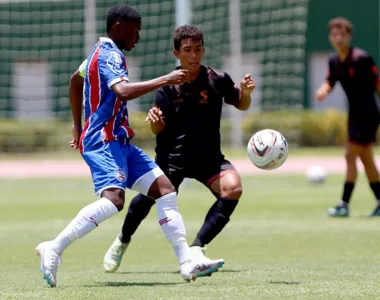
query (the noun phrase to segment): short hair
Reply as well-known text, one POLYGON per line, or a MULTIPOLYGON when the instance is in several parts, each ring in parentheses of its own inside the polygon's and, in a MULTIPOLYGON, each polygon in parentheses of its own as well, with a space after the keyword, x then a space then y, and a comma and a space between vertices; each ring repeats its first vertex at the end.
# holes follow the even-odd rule
POLYGON ((183 25, 179 27, 174 31, 173 37, 174 49, 179 50, 181 45, 181 41, 184 39, 191 38, 195 40, 201 40, 203 46, 204 42, 204 39, 202 31, 197 28, 196 26, 190 25, 183 25))
POLYGON ((119 4, 114 6, 108 10, 106 22, 107 26, 107 32, 108 34, 114 24, 119 21, 132 22, 141 22, 141 15, 132 7, 128 5, 124 4, 119 4))
POLYGON ((342 28, 346 29, 349 34, 352 34, 353 29, 353 25, 352 24, 348 19, 342 17, 338 17, 329 21, 328 25, 329 31, 329 32, 334 28, 342 28))

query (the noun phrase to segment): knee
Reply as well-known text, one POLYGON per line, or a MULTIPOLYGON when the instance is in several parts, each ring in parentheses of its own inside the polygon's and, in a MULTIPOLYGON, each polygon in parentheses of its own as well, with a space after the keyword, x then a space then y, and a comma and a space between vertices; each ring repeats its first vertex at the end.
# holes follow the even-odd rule
POLYGON ((111 189, 104 191, 101 196, 106 198, 112 202, 116 207, 118 210, 119 211, 123 210, 125 201, 125 191, 121 189, 111 189))
POLYGON ((237 184, 231 184, 226 186, 222 188, 221 195, 223 197, 228 198, 234 200, 239 200, 242 195, 243 192, 242 187, 242 186, 243 185, 235 183, 237 184))
POLYGON ((346 152, 345 155, 345 159, 348 164, 355 164, 356 160, 356 155, 352 153, 348 152, 346 152))
POLYGON ((157 199, 161 197, 171 193, 176 192, 176 190, 172 183, 170 181, 166 176, 160 176, 151 186, 148 193, 148 197, 155 199, 157 199))

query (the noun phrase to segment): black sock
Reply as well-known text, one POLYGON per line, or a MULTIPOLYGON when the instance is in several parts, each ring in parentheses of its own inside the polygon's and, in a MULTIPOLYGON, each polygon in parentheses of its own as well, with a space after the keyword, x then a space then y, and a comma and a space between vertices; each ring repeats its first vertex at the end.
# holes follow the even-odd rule
POLYGON ((350 200, 354 187, 354 183, 350 182, 345 182, 344 187, 342 198, 342 201, 346 203, 347 204, 349 204, 350 200))
POLYGON ((378 181, 376 182, 374 182, 370 183, 370 186, 377 200, 380 200, 380 182, 378 181))
POLYGON ((135 232, 142 221, 149 213, 151 208, 155 203, 155 201, 141 194, 139 194, 133 198, 129 206, 128 211, 123 224, 121 233, 119 236, 121 243, 130 243, 131 237, 135 232))
POLYGON ((227 224, 229 222, 230 218, 238 203, 238 201, 223 197, 219 197, 217 201, 211 207, 206 216, 205 221, 191 246, 198 246, 203 247, 211 242, 221 231, 227 224))

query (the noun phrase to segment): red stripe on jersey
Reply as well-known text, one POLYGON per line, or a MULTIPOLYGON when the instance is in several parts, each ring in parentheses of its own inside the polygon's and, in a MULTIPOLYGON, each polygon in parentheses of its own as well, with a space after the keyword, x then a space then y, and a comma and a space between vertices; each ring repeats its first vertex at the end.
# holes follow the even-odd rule
POLYGON ((89 102, 91 110, 91 113, 85 124, 81 134, 79 143, 80 149, 80 153, 83 153, 84 147, 83 141, 88 131, 90 124, 92 115, 98 107, 100 103, 100 87, 99 68, 98 61, 99 53, 102 47, 100 43, 98 47, 93 54, 89 63, 89 67, 88 78, 90 86, 89 97, 89 102))
POLYGON ((123 118, 122 127, 126 130, 127 136, 128 137, 130 138, 134 136, 135 135, 133 131, 129 126, 129 122, 127 117, 125 115, 123 118))
POLYGON ((121 105, 121 100, 117 98, 116 98, 113 111, 112 117, 109 119, 104 128, 104 142, 109 142, 115 140, 117 139, 113 133, 115 127, 115 123, 116 117, 120 109, 121 105))
POLYGON ((99 68, 99 64, 98 59, 100 51, 102 47, 100 44, 96 50, 95 49, 94 55, 93 55, 89 64, 89 72, 88 74, 90 87, 89 96, 90 100, 91 114, 93 114, 99 106, 100 102, 100 83, 99 68))
POLYGON ((79 149, 81 154, 83 154, 84 150, 83 140, 87 133, 89 127, 90 121, 91 116, 90 118, 86 119, 88 120, 86 121, 81 134, 79 144, 79 149))

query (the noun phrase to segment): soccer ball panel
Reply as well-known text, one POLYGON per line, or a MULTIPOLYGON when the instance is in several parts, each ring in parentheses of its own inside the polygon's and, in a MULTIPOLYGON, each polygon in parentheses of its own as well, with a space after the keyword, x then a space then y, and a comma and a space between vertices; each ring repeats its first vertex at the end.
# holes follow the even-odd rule
POLYGON ((252 163, 257 167, 264 170, 271 170, 279 168, 286 160, 288 156, 288 144, 285 138, 282 134, 277 131, 269 129, 265 129, 258 132, 253 135, 249 141, 247 147, 248 155, 252 163))

